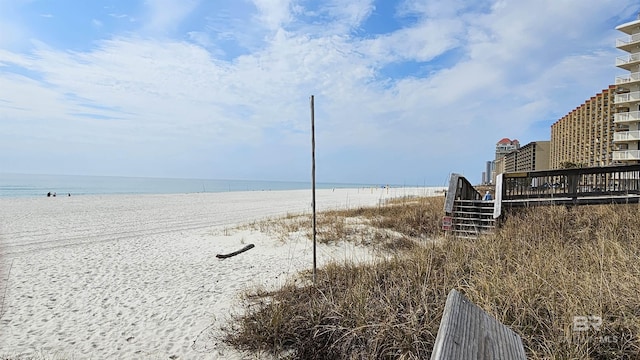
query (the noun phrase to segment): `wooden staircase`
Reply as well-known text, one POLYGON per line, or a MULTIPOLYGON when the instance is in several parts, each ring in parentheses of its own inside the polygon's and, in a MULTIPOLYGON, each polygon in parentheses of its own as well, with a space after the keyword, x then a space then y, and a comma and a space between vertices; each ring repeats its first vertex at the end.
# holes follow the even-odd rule
POLYGON ((451 232, 455 237, 464 238, 476 238, 483 233, 489 232, 493 232, 496 226, 496 220, 493 216, 494 206, 494 201, 466 200, 459 199, 454 201, 453 210, 451 214, 452 218, 452 227, 451 232))
POLYGON ((451 174, 446 196, 442 226, 444 230, 456 237, 465 238, 477 238, 480 234, 492 232, 499 224, 505 213, 524 207, 556 205, 571 206, 605 204, 633 204, 640 203, 640 164, 627 165, 515 172, 499 174, 496 178, 494 194, 495 201, 482 201, 482 196, 472 184, 460 174, 451 174))
MULTIPOLYGON (((482 201, 480 193, 461 175, 452 173, 446 197, 445 204, 445 217, 447 220, 447 225, 445 230, 449 231, 453 236, 461 238, 476 238, 483 233, 493 232, 496 226, 496 218, 494 214, 494 205, 500 204, 500 200, 492 201, 482 201)), ((443 218, 443 229, 445 226, 445 222, 443 218)))

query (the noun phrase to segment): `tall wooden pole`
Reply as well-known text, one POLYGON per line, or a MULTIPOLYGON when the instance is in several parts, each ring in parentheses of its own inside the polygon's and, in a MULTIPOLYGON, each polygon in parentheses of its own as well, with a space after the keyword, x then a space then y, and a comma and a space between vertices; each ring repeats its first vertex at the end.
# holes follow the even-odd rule
POLYGON ((313 245, 313 283, 316 284, 316 193, 315 170, 315 135, 314 112, 314 97, 312 94, 310 98, 311 116, 311 124, 312 146, 312 223, 313 245))

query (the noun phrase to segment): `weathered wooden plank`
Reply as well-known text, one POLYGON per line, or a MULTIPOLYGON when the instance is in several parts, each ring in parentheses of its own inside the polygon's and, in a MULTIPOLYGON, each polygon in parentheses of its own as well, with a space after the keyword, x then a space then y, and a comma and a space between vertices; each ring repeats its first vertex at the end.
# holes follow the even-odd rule
POLYGON ((444 208, 445 214, 449 214, 453 212, 454 202, 455 202, 458 183, 458 179, 459 179, 461 175, 453 173, 450 177, 449 187, 446 193, 445 203, 444 208))
POLYGON ((494 360, 501 359, 517 360, 526 358, 523 345, 520 336, 488 314, 471 302, 461 293, 454 289, 449 293, 432 354, 431 360, 466 359, 474 359, 481 360, 490 359, 494 360))
POLYGON ((448 188, 444 207, 445 213, 449 214, 453 212, 454 204, 456 200, 481 200, 482 196, 478 193, 468 180, 460 174, 452 173, 450 177, 449 187, 448 188))

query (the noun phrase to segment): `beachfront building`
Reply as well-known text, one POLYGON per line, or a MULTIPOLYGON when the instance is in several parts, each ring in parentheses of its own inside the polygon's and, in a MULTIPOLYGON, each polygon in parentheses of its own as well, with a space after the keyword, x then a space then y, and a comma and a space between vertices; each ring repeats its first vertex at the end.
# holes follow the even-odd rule
POLYGON ((517 139, 511 140, 508 138, 504 138, 496 143, 495 156, 496 160, 501 158, 515 150, 520 149, 520 144, 517 139))
POLYGON ((616 29, 627 35, 616 40, 616 47, 628 54, 616 58, 616 66, 629 72, 625 75, 616 77, 615 81, 616 87, 615 104, 618 110, 614 117, 614 122, 617 128, 613 140, 616 148, 613 154, 613 162, 627 164, 638 163, 640 158, 640 42, 640 13, 638 19, 618 26, 616 29))
MULTIPOLYGON (((520 142, 516 139, 512 140, 508 138, 503 138, 496 143, 495 152, 495 157, 490 166, 490 173, 486 176, 490 179, 490 183, 495 184, 496 176, 501 173, 505 172, 504 157, 508 154, 520 148, 520 142)), ((487 169, 489 169, 489 165, 487 165, 487 169)))
POLYGON ((557 169, 569 167, 593 167, 611 165, 614 160, 614 147, 613 143, 614 135, 617 126, 614 122, 614 116, 616 112, 616 106, 613 101, 616 96, 616 85, 611 85, 557 121, 551 127, 550 160, 549 169, 557 169))
POLYGON ((485 185, 490 185, 494 182, 493 179, 493 175, 494 171, 495 161, 491 160, 485 162, 485 171, 482 172, 482 184, 485 185))
POLYGON ((534 141, 536 142, 531 142, 521 147, 517 152, 516 167, 517 171, 528 171, 547 170, 549 169, 550 155, 550 141, 534 141))
POLYGON ((484 180, 484 184, 493 184, 492 175, 494 171, 495 162, 493 161, 486 161, 485 166, 485 170, 484 174, 485 174, 484 180))
POLYGON ((514 151, 510 153, 505 155, 502 160, 503 160, 504 173, 505 172, 512 172, 516 171, 516 163, 517 153, 518 152, 514 151))
POLYGON ((539 170, 545 170, 549 169, 550 151, 550 141, 534 141, 536 142, 531 142, 504 156, 503 162, 504 166, 504 172, 534 171, 539 170))

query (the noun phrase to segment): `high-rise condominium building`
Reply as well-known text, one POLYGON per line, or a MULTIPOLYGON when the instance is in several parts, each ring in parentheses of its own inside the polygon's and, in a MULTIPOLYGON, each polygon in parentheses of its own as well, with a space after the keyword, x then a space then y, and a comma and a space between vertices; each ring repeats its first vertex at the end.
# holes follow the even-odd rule
POLYGON ((613 152, 613 161, 620 163, 638 163, 640 159, 640 149, 639 145, 640 139, 640 14, 638 19, 618 26, 616 29, 628 35, 616 40, 616 48, 629 53, 616 59, 616 66, 629 72, 627 75, 619 76, 615 79, 616 88, 615 103, 617 110, 614 119, 616 130, 613 140, 617 150, 613 152))
POLYGON ((610 165, 612 161, 614 148, 612 143, 615 126, 613 122, 615 110, 614 100, 616 85, 611 85, 597 94, 554 123, 551 127, 550 162, 550 169, 556 169, 571 166, 593 167, 610 165))
POLYGON ((517 139, 511 140, 508 138, 504 138, 496 143, 495 160, 501 158, 512 151, 516 150, 520 148, 520 144, 517 139))
POLYGON ((547 170, 549 169, 550 151, 550 141, 538 141, 534 142, 531 142, 521 147, 517 150, 511 152, 504 157, 504 171, 509 172, 547 170))
POLYGON ((508 138, 503 138, 496 143, 495 153, 495 157, 492 163, 491 167, 492 167, 490 175, 488 176, 491 180, 495 185, 496 175, 505 172, 505 164, 504 159, 506 155, 520 148, 520 142, 516 139, 512 140, 508 138))

